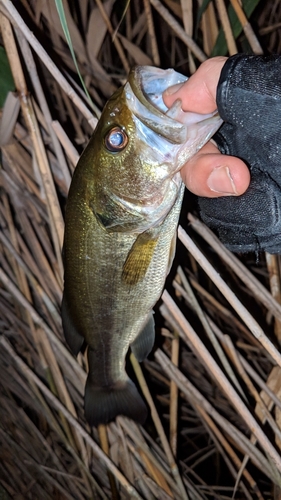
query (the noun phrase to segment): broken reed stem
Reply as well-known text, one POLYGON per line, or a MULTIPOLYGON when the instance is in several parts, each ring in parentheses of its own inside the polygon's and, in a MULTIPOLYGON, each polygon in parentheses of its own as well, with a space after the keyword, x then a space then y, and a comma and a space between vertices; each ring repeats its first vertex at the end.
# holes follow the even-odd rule
POLYGON ((54 120, 52 122, 52 127, 67 156, 72 164, 71 173, 73 173, 76 166, 78 162, 80 156, 77 150, 74 146, 73 144, 68 137, 66 133, 59 122, 60 121, 54 120))
MULTIPOLYGON (((232 424, 219 413, 215 409, 207 400, 175 366, 171 362, 167 356, 159 349, 155 353, 155 357, 166 374, 175 381, 180 389, 191 404, 195 403, 201 406, 220 426, 231 438, 239 449, 246 454, 250 453, 252 462, 261 470, 277 485, 281 484, 281 478, 279 468, 276 464, 276 459, 279 465, 281 461, 280 456, 268 440, 264 433, 261 430, 261 436, 263 441, 268 443, 271 453, 268 453, 267 449, 265 450, 271 458, 274 455, 273 463, 266 458, 260 451, 251 444, 248 438, 232 424)), ((254 419, 254 427, 257 428, 257 424, 254 419)), ((248 420, 248 424, 252 426, 248 420)), ((249 411, 252 421, 252 417, 249 411)))
POLYGON ((226 373, 238 391, 243 395, 243 392, 241 387, 227 358, 224 353, 222 348, 215 335, 211 327, 208 319, 199 304, 190 284, 188 280, 181 269, 177 269, 182 282, 185 289, 188 294, 190 300, 191 306, 195 312, 201 323, 213 347, 217 354, 226 373))
POLYGON ((230 55, 233 55, 237 53, 237 48, 235 40, 232 32, 231 25, 229 20, 227 11, 226 6, 224 0, 215 0, 216 5, 219 15, 222 26, 224 32, 227 45, 228 49, 230 55))
MULTIPOLYGON (((27 315, 27 320, 35 341, 39 353, 42 367, 43 367, 53 392, 59 395, 62 400, 73 414, 76 415, 74 406, 70 398, 58 365, 57 360, 51 347, 50 342, 43 328, 36 328, 33 323, 34 319, 29 308, 24 307, 25 315, 27 315)), ((86 457, 86 453, 83 441, 80 441, 80 436, 74 436, 77 447, 80 451, 82 456, 86 457)), ((31 297, 29 288, 25 287, 26 294, 20 288, 17 296, 22 297, 27 304, 31 297)), ((62 416, 62 421, 65 431, 69 438, 70 442, 72 442, 72 437, 67 423, 62 416)), ((15 286, 12 284, 13 289, 17 290, 15 286)), ((0 268, 0 270, 3 276, 4 274, 0 268)), ((26 273, 22 276, 26 277, 26 273)), ((4 235, 1 235, 2 240, 4 235)), ((24 269, 20 267, 18 268, 24 270, 24 269)))
POLYGON ((178 231, 179 238, 188 250, 193 256, 230 304, 245 323, 253 334, 259 341, 277 364, 281 367, 281 355, 249 312, 246 307, 242 304, 206 258, 180 225, 178 231))
MULTIPOLYGON (((242 467, 242 463, 238 456, 233 449, 219 428, 215 423, 210 416, 200 404, 194 403, 196 410, 201 417, 203 422, 208 428, 212 439, 216 442, 216 440, 221 444, 216 443, 218 448, 223 448, 220 450, 226 461, 234 479, 237 483, 237 470, 243 472, 245 478, 248 482, 255 492, 259 500, 264 500, 260 494, 256 483, 252 477, 247 470, 240 468, 242 467), (233 467, 232 462, 234 465, 233 467)), ((247 490, 246 486, 242 482, 241 486, 247 500, 254 500, 247 490)), ((235 486, 232 496, 232 498, 235 498, 235 486)))
MULTIPOLYGON (((178 431, 178 390, 177 386, 173 380, 170 383, 170 444, 172 452, 175 458, 177 457, 178 431)), ((178 333, 175 330, 174 335, 171 344, 171 358, 174 365, 178 367, 179 357, 179 349, 180 341, 178 333)))
POLYGON ((253 30, 251 25, 248 20, 244 12, 240 2, 237 0, 230 0, 230 1, 235 12, 240 22, 246 37, 250 45, 253 52, 253 53, 258 55, 263 54, 263 51, 261 46, 253 30))
POLYGON ((203 52, 190 36, 186 34, 184 30, 181 26, 170 13, 166 7, 164 7, 162 3, 158 0, 151 0, 149 1, 175 33, 186 45, 197 58, 201 62, 205 61, 207 58, 203 52))
MULTIPOLYGON (((246 371, 252 378, 264 393, 266 393, 279 410, 281 410, 281 402, 280 400, 267 384, 257 373, 251 366, 247 360, 240 354, 238 354, 239 359, 246 371)), ((279 367, 275 367, 272 369, 278 368, 279 370, 279 367)))
MULTIPOLYGON (((109 451, 109 445, 107 433, 107 426, 102 424, 98 426, 98 432, 102 451, 109 457, 110 456, 109 451)), ((111 496, 112 500, 118 500, 118 493, 114 477, 112 474, 112 472, 108 470, 107 472, 111 490, 111 496)))
MULTIPOLYGON (((266 252, 265 255, 267 267, 269 278, 269 284, 272 296, 275 301, 280 305, 281 303, 280 277, 280 256, 276 255, 272 255, 266 252)), ((274 330, 279 345, 281 345, 281 318, 275 317, 274 330)))
MULTIPOLYGON (((281 305, 278 299, 279 293, 276 297, 276 293, 270 293, 262 284, 231 251, 227 249, 207 226, 191 214, 188 214, 188 219, 192 228, 212 247, 229 268, 233 270, 234 272, 247 287, 256 298, 281 322, 281 305)), ((272 274, 274 277, 272 284, 273 288, 271 290, 277 292, 278 282, 278 274, 275 264, 272 270, 272 274)))
POLYGON ((153 18, 151 9, 150 0, 144 0, 144 8, 146 16, 147 22, 147 26, 150 39, 153 62, 156 66, 160 66, 160 58, 157 43, 157 39, 155 34, 153 18))
MULTIPOLYGON (((182 13, 182 20, 185 31, 188 35, 192 37, 194 29, 193 24, 194 19, 193 12, 193 0, 180 0, 181 7, 182 13)), ((192 54, 190 50, 191 49, 187 49, 188 59, 190 74, 192 74, 197 70, 196 65, 192 54)))
POLYGON ((127 74, 128 74, 130 70, 130 66, 127 60, 125 53, 121 44, 119 40, 115 35, 114 37, 114 30, 112 26, 111 22, 109 18, 101 1, 102 0, 96 0, 96 3, 100 11, 108 30, 112 38, 112 40, 115 46, 124 68, 127 74))
POLYGON ((18 92, 25 121, 32 139, 32 142, 40 171, 42 182, 41 186, 44 190, 46 197, 54 247, 56 252, 56 258, 59 265, 60 273, 59 280, 62 283, 63 268, 61 254, 63 238, 64 226, 63 220, 59 204, 44 145, 41 136, 39 128, 30 97, 29 97, 23 72, 14 37, 9 20, 2 14, 0 14, 1 26, 4 43, 16 86, 18 92))
POLYGON ((133 499, 141 500, 141 497, 135 489, 127 480, 119 470, 101 449, 93 440, 88 433, 73 416, 42 382, 37 376, 22 360, 15 352, 11 345, 5 337, 1 336, 0 339, 2 346, 16 364, 24 376, 38 387, 51 404, 51 406, 64 415, 69 424, 91 448, 96 456, 112 473, 130 496, 133 499))
POLYGON ((202 33, 203 37, 203 47, 205 52, 209 57, 212 52, 213 48, 215 45, 219 31, 218 27, 218 23, 213 2, 209 2, 208 6, 202 15, 201 24, 202 33))
POLYGON ((227 335, 225 335, 225 342, 229 350, 229 354, 236 369, 241 378, 244 382, 246 387, 248 388, 249 394, 251 394, 255 400, 257 405, 259 405, 260 411, 262 415, 261 420, 263 424, 266 420, 277 437, 281 440, 281 431, 278 427, 274 419, 264 403, 250 378, 246 372, 239 358, 238 352, 236 350, 232 342, 231 338, 227 335))
POLYGON ((68 350, 61 341, 54 333, 49 327, 43 319, 15 285, 9 278, 0 266, 0 281, 9 292, 15 300, 27 310, 30 314, 34 323, 40 327, 44 330, 53 347, 58 351, 57 356, 58 358, 63 357, 70 365, 74 376, 80 381, 81 385, 85 385, 86 377, 84 370, 81 367, 74 359, 68 350))
MULTIPOLYGON (((159 483, 166 486, 166 491, 170 491, 173 490, 178 497, 179 491, 177 486, 175 483, 173 478, 170 473, 169 467, 165 467, 163 464, 163 458, 159 461, 151 450, 148 445, 145 441, 143 437, 143 433, 138 428, 136 424, 132 421, 125 417, 117 417, 118 422, 122 428, 128 435, 131 439, 134 445, 135 454, 141 452, 143 458, 144 454, 146 457, 146 463, 150 469, 154 469, 153 473, 155 477, 161 478, 159 483), (154 470, 157 469, 157 472, 154 470)), ((127 441, 128 446, 131 441, 127 441)), ((162 454, 164 454, 161 449, 162 454)), ((165 463, 166 466, 166 460, 165 463)))
POLYGON ((279 472, 281 472, 281 458, 272 445, 242 400, 229 382, 225 375, 196 333, 176 305, 166 290, 165 290, 162 296, 163 301, 180 327, 183 333, 182 338, 191 342, 199 358, 201 358, 204 365, 208 369, 227 397, 230 402, 241 416, 244 420, 246 424, 256 437, 261 445, 271 458, 276 466, 279 472))
POLYGON ((188 500, 188 498, 184 487, 182 481, 178 468, 176 464, 169 444, 166 436, 160 419, 155 406, 154 402, 152 398, 144 377, 140 366, 135 356, 131 352, 130 359, 131 362, 145 398, 150 408, 152 418, 160 439, 168 461, 173 476, 178 486, 182 496, 182 499, 188 500))
POLYGON ((39 77, 33 56, 29 45, 22 33, 18 28, 14 28, 19 42, 19 46, 23 55, 24 60, 34 88, 36 95, 47 125, 49 134, 53 143, 54 149, 60 168, 65 180, 66 192, 68 192, 69 187, 71 179, 70 173, 61 148, 60 144, 54 131, 52 125, 52 119, 50 111, 43 90, 39 77))
MULTIPOLYGON (((24 268, 20 264, 16 257, 19 250, 18 237, 17 239, 16 229, 13 223, 12 216, 6 193, 2 194, 3 204, 5 208, 6 216, 11 242, 8 247, 4 245, 4 250, 8 250, 7 255, 15 274, 16 281, 20 291, 27 300, 31 301, 31 293, 28 285, 27 276, 24 268)), ((20 307, 18 314, 27 322, 37 349, 42 366, 45 366, 45 356, 41 344, 39 331, 36 329, 29 311, 22 307, 16 301, 16 305, 20 307)), ((0 240, 6 242, 6 239, 2 231, 0 234, 0 240)))
MULTIPOLYGON (((61 291, 58 286, 56 281, 52 280, 53 288, 51 291, 47 286, 45 291, 42 286, 42 279, 40 284, 38 280, 40 276, 38 272, 34 273, 35 269, 31 264, 32 262, 28 259, 26 259, 26 264, 20 254, 20 249, 17 244, 14 243, 12 244, 5 235, 4 232, 0 232, 0 240, 3 244, 7 250, 13 257, 19 266, 21 267, 31 286, 38 294, 41 298, 48 310, 51 314, 56 323, 60 323, 60 316, 58 312, 57 308, 55 304, 61 300, 61 291), (32 267, 28 267, 29 264, 32 267)), ((17 240, 19 240, 19 236, 17 233, 17 240)))
POLYGON ((62 496, 69 500, 73 498, 58 481, 48 474, 46 472, 44 468, 39 464, 21 447, 6 433, 0 428, 1 443, 3 439, 6 441, 9 447, 14 448, 14 456, 18 459, 29 465, 29 470, 32 471, 30 475, 30 481, 32 478, 33 473, 35 477, 41 474, 50 485, 51 483, 53 487, 59 491, 62 496))

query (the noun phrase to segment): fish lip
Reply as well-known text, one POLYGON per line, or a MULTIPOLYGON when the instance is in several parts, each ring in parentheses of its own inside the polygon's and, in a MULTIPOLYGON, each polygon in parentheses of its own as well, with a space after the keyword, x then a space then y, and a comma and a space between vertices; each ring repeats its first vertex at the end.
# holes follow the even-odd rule
POLYGON ((155 111, 155 109, 161 114, 165 113, 168 109, 164 103, 162 96, 163 92, 173 85, 186 82, 188 78, 172 69, 164 70, 156 67, 148 66, 135 66, 130 72, 128 79, 135 94, 142 103, 150 107, 155 111), (149 95, 153 95, 154 99, 157 92, 159 96, 158 105, 152 104, 149 95))
POLYGON ((186 125, 166 115, 167 108, 162 99, 162 94, 167 88, 175 83, 184 82, 187 78, 171 69, 167 70, 148 66, 136 66, 130 72, 127 83, 124 88, 127 94, 127 101, 130 108, 134 115, 146 126, 170 142, 176 144, 181 144, 185 142, 187 135, 186 125), (157 80, 159 100, 158 105, 154 104, 148 95, 155 95, 155 92, 152 92, 155 80, 157 80))
POLYGON ((132 113, 147 127, 170 143, 176 146, 178 145, 182 146, 192 139, 192 130, 208 130, 202 143, 198 143, 199 145, 198 150, 209 139, 222 123, 222 121, 218 114, 217 110, 208 115, 192 113, 182 110, 181 100, 177 100, 169 110, 162 99, 163 92, 168 88, 173 85, 186 82, 188 78, 172 69, 163 70, 152 66, 137 66, 130 71, 125 90, 127 99, 127 103, 132 113))

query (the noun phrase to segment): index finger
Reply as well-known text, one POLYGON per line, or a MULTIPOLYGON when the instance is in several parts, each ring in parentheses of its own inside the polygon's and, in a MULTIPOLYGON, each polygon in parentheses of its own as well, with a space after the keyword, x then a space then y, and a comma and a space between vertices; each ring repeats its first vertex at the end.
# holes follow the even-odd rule
POLYGON ((206 114, 215 111, 217 107, 216 100, 216 91, 222 68, 228 58, 219 56, 219 57, 212 58, 202 63, 196 72, 190 77, 188 81, 183 84, 176 85, 167 89, 163 95, 163 99, 167 107, 171 107, 174 102, 179 98, 182 102, 182 110, 206 114))

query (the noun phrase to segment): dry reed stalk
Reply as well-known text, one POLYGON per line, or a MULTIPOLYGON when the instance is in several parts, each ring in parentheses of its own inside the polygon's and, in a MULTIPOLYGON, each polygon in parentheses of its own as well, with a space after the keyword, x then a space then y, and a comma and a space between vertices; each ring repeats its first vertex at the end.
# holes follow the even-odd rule
POLYGON ((266 451, 272 459, 277 468, 278 471, 281 472, 281 459, 279 455, 272 446, 257 423, 254 419, 244 403, 230 384, 222 371, 219 367, 184 316, 182 314, 167 292, 168 291, 164 291, 163 300, 166 306, 167 306, 179 325, 183 333, 182 338, 185 339, 185 335, 193 346, 195 350, 201 358, 225 393, 240 415, 244 418, 246 425, 248 425, 266 451))
POLYGON ((223 29, 228 47, 229 55, 233 55, 237 53, 237 46, 232 32, 231 25, 229 20, 227 11, 226 6, 224 0, 216 0, 215 2, 223 29))
MULTIPOLYGON (((171 380, 170 389, 170 430, 169 428, 170 434, 170 444, 172 453, 175 458, 177 457, 177 449, 178 427, 178 390, 176 384, 171 380)), ((179 363, 179 349, 180 347, 179 338, 176 331, 174 334, 174 338, 172 339, 171 356, 172 363, 177 367, 179 363)))
POLYGON ((41 175, 42 183, 42 187, 44 186, 45 193, 48 204, 50 219, 54 223, 51 225, 53 236, 53 240, 56 250, 56 257, 60 267, 60 277, 62 277, 62 266, 61 255, 63 232, 63 222, 60 209, 58 204, 52 177, 49 170, 48 162, 36 119, 33 110, 32 104, 29 98, 21 65, 18 54, 15 42, 9 21, 1 14, 1 26, 3 38, 16 86, 20 97, 22 109, 31 136, 41 175))
MULTIPOLYGON (((11 125, 4 138, 0 176, 0 324, 1 328, 0 373, 0 484, 12 497, 36 499, 67 498, 125 498, 230 499, 235 493, 237 498, 269 500, 271 485, 280 485, 280 469, 267 457, 271 455, 278 464, 277 448, 280 442, 280 368, 274 365, 271 355, 277 356, 273 346, 263 337, 264 348, 249 330, 253 326, 257 334, 257 317, 267 332, 272 333, 271 315, 275 316, 277 338, 281 311, 280 307, 277 259, 272 261, 272 295, 238 259, 224 249, 209 231, 193 219, 190 229, 194 238, 204 238, 204 249, 211 263, 216 253, 216 265, 227 270, 227 280, 219 282, 225 297, 216 290, 217 272, 207 277, 200 268, 201 256, 197 249, 181 258, 172 288, 178 307, 175 317, 164 293, 162 340, 162 350, 145 362, 141 382, 151 406, 155 424, 150 419, 144 429, 121 417, 106 427, 107 441, 100 449, 97 429, 88 429, 83 417, 83 390, 86 378, 86 362, 82 355, 76 361, 65 347, 60 322, 61 278, 60 248, 61 240, 61 213, 71 173, 96 121, 85 104, 85 96, 73 78, 74 65, 67 50, 53 4, 21 0, 21 17, 14 4, 8 0, 0 0, 0 8, 14 27, 21 59, 15 66, 18 80, 22 68, 27 78, 18 82, 28 100, 29 122, 35 131, 29 132, 18 109, 19 97, 14 97, 5 111, 11 110, 11 125), (192 335, 187 339, 178 323, 190 314, 190 323, 198 328, 197 350, 192 335), (48 175, 55 199, 60 199, 58 210, 60 222, 50 212, 51 191, 42 179, 42 168, 48 175), (225 298, 233 302, 232 286, 239 295, 242 312, 240 320, 225 298), (252 300, 255 322, 246 306, 252 300), (34 157, 34 142, 40 157, 40 163, 34 157), (52 62, 61 58, 63 71, 52 62), (269 443, 267 431, 270 425, 272 438, 269 443), (51 58, 44 49, 49 43, 51 58), (215 378, 208 373, 210 368, 217 374, 215 378), (171 445, 167 442, 170 428, 171 445)), ((99 7, 88 2, 69 4, 65 2, 77 59, 95 105, 97 116, 105 100, 125 78, 128 67, 134 64, 174 65, 190 74, 217 46, 219 29, 222 24, 215 3, 211 1, 198 26, 195 18, 202 1, 178 4, 168 1, 146 0, 144 4, 131 2, 123 17, 109 2, 103 3, 106 13, 101 17, 99 7), (111 38, 113 32, 126 57, 118 62, 111 38), (94 37, 95 18, 99 20, 99 33, 94 37), (194 16, 193 22, 187 18, 186 6, 194 16)), ((272 8, 265 5, 258 24, 267 23, 267 33, 272 33, 271 46, 278 47, 279 8, 276 2, 272 8)), ((246 35, 255 52, 259 50, 240 4, 232 1, 246 35)), ((226 11, 228 3, 220 2, 220 9, 226 11)), ((260 266, 264 280, 264 262, 260 266)))
MULTIPOLYGON (((174 379, 180 389, 190 401, 194 398, 194 402, 205 409, 222 428, 226 433, 232 437, 239 449, 251 455, 251 459, 261 471, 263 470, 272 480, 272 481, 278 485, 280 484, 280 476, 272 462, 268 462, 266 458, 251 444, 249 440, 245 438, 243 434, 239 432, 237 428, 235 428, 217 412, 214 409, 202 396, 198 390, 193 386, 190 383, 176 367, 172 364, 168 358, 162 351, 158 350, 155 354, 155 356, 168 376, 174 379)), ((274 460, 274 464, 278 463, 280 460, 280 456, 275 451, 273 447, 271 450, 277 461, 274 460)), ((254 424, 255 430, 257 430, 257 423, 254 424)), ((266 436, 262 436, 263 441, 266 436)))
POLYGON ((178 272, 181 279, 183 283, 184 287, 188 294, 191 306, 195 311, 198 317, 201 322, 204 329, 217 354, 224 369, 230 379, 236 387, 240 393, 240 394, 244 395, 242 389, 233 371, 231 366, 223 352, 223 351, 213 332, 208 319, 201 308, 191 287, 187 279, 183 273, 181 269, 179 269, 178 272))
MULTIPOLYGON (((281 303, 280 277, 280 260, 279 256, 273 255, 266 253, 266 259, 267 267, 269 275, 269 283, 272 296, 275 301, 280 305, 281 303)), ((275 321, 274 328, 276 337, 279 345, 281 344, 281 318, 275 316, 275 321)))
POLYGON ((206 271, 218 288, 243 320, 250 330, 261 343, 266 350, 279 366, 281 366, 281 356, 279 352, 262 330, 256 321, 249 313, 249 312, 237 298, 224 281, 212 267, 208 261, 195 245, 191 239, 183 229, 179 226, 179 238, 193 255, 205 271, 206 271))
POLYGON ((153 6, 160 14, 167 23, 173 30, 176 34, 187 46, 198 59, 201 63, 206 60, 206 56, 203 52, 189 35, 187 35, 180 25, 164 6, 163 6, 159 0, 149 0, 153 6))
POLYGON ((122 46, 119 41, 117 37, 113 36, 114 34, 114 30, 106 12, 101 1, 100 0, 96 0, 96 2, 103 18, 106 24, 108 30, 112 37, 113 37, 112 40, 115 45, 116 48, 125 70, 127 74, 128 73, 130 69, 130 67, 125 54, 122 46))
MULTIPOLYGON (((102 451, 108 456, 109 456, 109 447, 107 434, 107 430, 105 425, 99 425, 98 430, 101 446, 102 451)), ((114 476, 109 470, 108 473, 108 477, 111 489, 111 492, 112 500, 114 500, 118 499, 118 494, 115 481, 114 476)))
POLYGON ((202 16, 201 27, 203 34, 203 42, 204 52, 209 56, 211 55, 212 51, 218 36, 219 31, 218 27, 218 23, 215 12, 214 3, 210 2, 207 8, 204 12, 202 16))
POLYGON ((81 99, 70 85, 66 79, 53 62, 47 53, 38 41, 32 32, 28 27, 10 0, 1 0, 1 4, 7 11, 15 25, 19 28, 34 50, 42 60, 52 75, 63 89, 66 94, 84 115, 93 129, 95 128, 97 121, 90 112, 81 99))
POLYGON ((230 0, 232 5, 243 28, 245 34, 248 40, 252 50, 254 54, 263 54, 263 51, 259 42, 245 14, 241 5, 238 0, 230 0))
POLYGON ((155 33, 153 18, 150 4, 149 0, 144 0, 144 6, 147 22, 148 31, 150 39, 153 62, 155 66, 160 66, 160 58, 157 43, 157 39, 155 33))
POLYGON ((131 486, 125 478, 91 438, 90 436, 72 415, 40 380, 24 363, 19 356, 17 356, 10 345, 5 339, 1 337, 0 342, 7 352, 18 366, 24 376, 25 376, 36 384, 48 399, 51 405, 62 413, 71 426, 80 434, 91 447, 98 458, 107 465, 108 468, 127 491, 131 498, 141 499, 141 498, 133 486, 131 486))
POLYGON ((246 267, 234 254, 227 249, 209 229, 209 228, 202 223, 199 219, 189 214, 188 217, 192 227, 195 231, 203 237, 224 261, 235 273, 260 302, 279 320, 281 320, 281 307, 280 302, 275 299, 275 297, 277 290, 277 279, 276 272, 274 272, 275 280, 274 293, 270 293, 254 275, 246 267))
POLYGON ((152 398, 143 375, 139 364, 133 354, 131 354, 130 359, 143 393, 150 408, 151 414, 154 424, 156 428, 167 457, 171 470, 171 472, 175 479, 178 485, 180 493, 183 499, 187 498, 186 494, 179 472, 177 465, 173 456, 166 436, 163 427, 152 398))
POLYGON ((39 104, 43 114, 44 120, 46 120, 46 126, 51 139, 53 144, 55 154, 59 164, 61 172, 64 178, 65 184, 66 194, 68 191, 71 179, 68 167, 61 149, 60 144, 53 130, 51 113, 48 106, 39 77, 33 56, 30 48, 25 38, 22 34, 19 29, 16 29, 16 33, 17 37, 25 62, 28 71, 31 78, 32 82, 39 104))

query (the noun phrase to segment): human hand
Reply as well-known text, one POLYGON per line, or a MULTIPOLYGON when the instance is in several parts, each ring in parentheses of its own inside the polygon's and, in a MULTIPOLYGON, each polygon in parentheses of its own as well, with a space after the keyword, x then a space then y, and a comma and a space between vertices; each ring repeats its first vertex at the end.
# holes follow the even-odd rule
MULTIPOLYGON (((244 162, 235 156, 230 156, 221 154, 216 146, 213 142, 209 141, 204 147, 185 164, 181 171, 182 178, 188 189, 198 196, 213 198, 222 196, 241 195, 247 190, 250 182, 250 174, 248 168, 244 162)), ((204 62, 186 83, 173 86, 168 89, 163 95, 164 102, 169 108, 177 99, 181 99, 183 110, 205 114, 213 112, 217 108, 216 99, 216 93, 221 71, 227 59, 226 57, 215 57, 204 62)))

